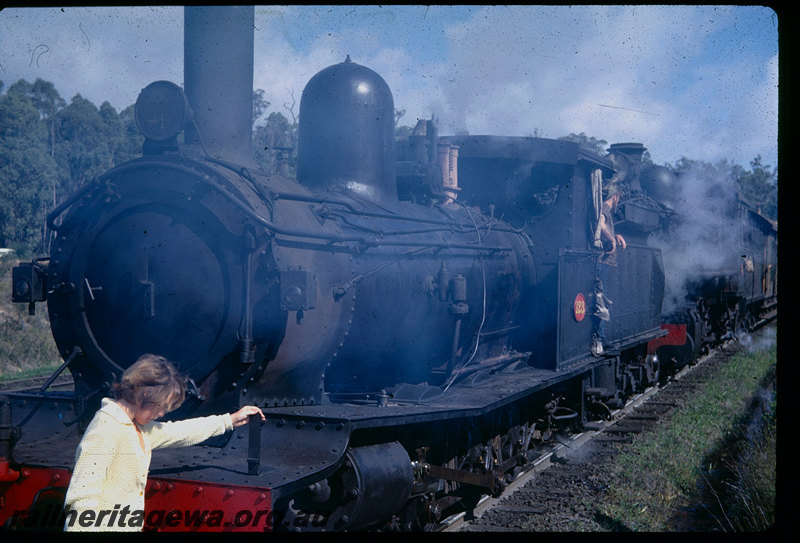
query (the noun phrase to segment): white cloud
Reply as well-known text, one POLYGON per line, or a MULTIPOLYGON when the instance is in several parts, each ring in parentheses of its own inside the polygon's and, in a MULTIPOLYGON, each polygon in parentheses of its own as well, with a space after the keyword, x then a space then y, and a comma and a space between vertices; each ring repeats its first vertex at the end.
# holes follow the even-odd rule
POLYGON ((54 82, 62 97, 69 101, 76 93, 98 105, 107 100, 118 110, 133 104, 142 87, 157 79, 182 80, 182 10, 178 8, 127 8, 107 7, 102 8, 29 8, 7 9, 0 12, 0 38, 2 45, 0 52, 0 78, 8 85, 21 78, 33 81, 38 78, 54 82))
MULTIPOLYGON (((594 6, 590 7, 540 6, 477 8, 468 21, 446 28, 450 46, 433 74, 446 100, 437 95, 436 105, 446 104, 441 123, 452 130, 466 129, 473 133, 530 134, 535 129, 549 138, 581 132, 610 141, 640 141, 650 148, 654 158, 672 162, 683 156, 712 161, 722 158, 727 150, 737 153, 727 158, 747 162, 752 144, 744 144, 745 135, 777 129, 776 90, 742 75, 765 64, 757 56, 771 44, 754 42, 741 23, 755 12, 741 13, 736 7, 594 6), (736 37, 729 36, 731 24, 738 32, 736 37)), ((761 154, 775 156, 776 148, 771 139, 758 138, 761 154)), ((422 101, 406 108, 418 110, 433 106, 422 101)))
MULTIPOLYGON (((482 133, 558 137, 574 132, 614 141, 642 141, 657 162, 675 161, 682 156, 711 162, 724 157, 746 165, 757 154, 775 166, 777 153, 777 32, 770 8, 739 6, 257 6, 256 13, 254 86, 264 90, 275 111, 282 111, 294 92, 297 113, 303 87, 315 73, 350 56, 353 61, 377 71, 392 88, 396 108, 405 109, 404 125, 437 114, 442 134, 465 129, 475 134, 482 133)), ((19 78, 51 80, 67 101, 78 92, 98 105, 108 99, 118 110, 132 104, 142 87, 159 78, 183 84, 183 16, 181 7, 96 8, 28 8, 0 10, 0 77, 7 86, 19 78)))

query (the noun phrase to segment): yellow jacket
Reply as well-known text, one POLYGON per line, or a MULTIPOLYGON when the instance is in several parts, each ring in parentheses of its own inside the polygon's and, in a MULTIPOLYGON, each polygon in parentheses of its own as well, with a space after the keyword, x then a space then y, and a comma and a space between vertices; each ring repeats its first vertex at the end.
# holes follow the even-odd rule
POLYGON ((134 423, 117 403, 108 398, 104 398, 99 409, 88 426, 77 448, 75 465, 65 500, 65 531, 141 531, 144 524, 137 522, 134 513, 138 511, 139 519, 144 517, 144 493, 153 449, 193 445, 231 430, 233 426, 230 414, 217 415, 172 422, 152 422, 140 427, 146 450, 141 447, 134 423))

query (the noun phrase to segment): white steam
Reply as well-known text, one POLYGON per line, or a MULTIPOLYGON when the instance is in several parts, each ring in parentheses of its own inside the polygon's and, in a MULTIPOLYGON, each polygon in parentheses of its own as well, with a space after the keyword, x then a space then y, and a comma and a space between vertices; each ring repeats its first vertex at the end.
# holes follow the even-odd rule
POLYGON ((738 224, 736 220, 737 196, 730 179, 710 176, 705 172, 688 172, 680 176, 676 191, 670 203, 680 218, 667 235, 660 235, 654 239, 654 244, 662 249, 666 280, 664 312, 668 313, 681 308, 687 292, 687 283, 700 276, 737 274, 742 256, 736 253, 739 242, 738 224))

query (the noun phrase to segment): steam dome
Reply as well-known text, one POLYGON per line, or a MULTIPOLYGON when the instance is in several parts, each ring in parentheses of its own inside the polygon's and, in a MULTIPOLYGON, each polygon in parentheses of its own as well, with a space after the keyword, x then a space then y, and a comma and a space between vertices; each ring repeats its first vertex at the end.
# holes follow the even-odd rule
POLYGON ((674 203, 674 198, 678 189, 678 179, 668 168, 661 166, 653 166, 643 171, 641 177, 641 184, 644 191, 654 199, 672 204, 674 203))
POLYGON ((314 76, 306 86, 301 97, 298 132, 298 182, 312 189, 329 189, 350 191, 371 199, 397 198, 394 141, 394 108, 392 94, 386 82, 375 72, 370 69, 352 62, 348 56, 344 62, 325 68, 314 76))

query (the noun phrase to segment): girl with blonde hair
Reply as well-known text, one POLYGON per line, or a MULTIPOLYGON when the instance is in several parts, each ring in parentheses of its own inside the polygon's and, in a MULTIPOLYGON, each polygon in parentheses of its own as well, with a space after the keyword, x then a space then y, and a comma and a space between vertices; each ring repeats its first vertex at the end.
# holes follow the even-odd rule
POLYGON ((258 407, 246 406, 231 414, 216 415, 171 422, 155 421, 182 404, 185 397, 185 379, 171 362, 161 356, 146 353, 124 372, 120 381, 112 387, 113 398, 104 398, 78 445, 75 466, 65 499, 65 530, 126 531, 142 531, 141 523, 121 523, 107 522, 100 517, 102 511, 111 512, 125 510, 143 515, 144 507, 144 493, 153 449, 194 445, 245 424, 251 415, 260 414, 262 421, 266 419, 258 407), (80 522, 81 518, 97 519, 95 523, 80 522))

